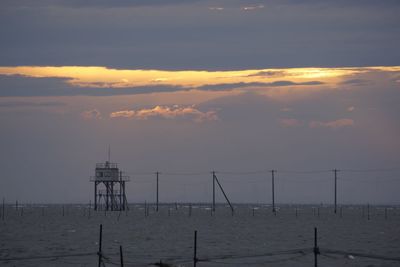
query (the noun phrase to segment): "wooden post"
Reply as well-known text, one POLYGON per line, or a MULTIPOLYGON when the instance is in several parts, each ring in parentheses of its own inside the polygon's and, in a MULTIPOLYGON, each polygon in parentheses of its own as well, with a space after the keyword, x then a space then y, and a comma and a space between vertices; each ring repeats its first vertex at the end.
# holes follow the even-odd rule
POLYGON ((2 219, 4 222, 5 216, 5 199, 3 196, 2 207, 2 219))
POLYGON ((98 254, 98 267, 101 267, 102 259, 102 224, 100 224, 99 240, 98 254))
POLYGON ((213 178, 213 197, 212 208, 212 212, 215 212, 215 171, 212 172, 213 178))
POLYGON ((336 169, 333 170, 334 174, 334 212, 336 215, 337 211, 337 174, 338 170, 336 169))
POLYGON ((123 267, 124 265, 123 260, 123 256, 122 247, 120 244, 120 266, 123 267))
POLYGON ((314 227, 314 246, 313 250, 314 254, 314 266, 317 267, 318 265, 318 254, 320 254, 319 247, 318 249, 317 234, 317 229, 318 228, 314 227))
POLYGON ((156 210, 158 213, 159 209, 159 173, 157 170, 156 175, 156 210))
POLYGON ((95 181, 94 184, 94 210, 97 210, 97 181, 95 181))
POLYGON ((272 180, 271 178, 272 186, 272 210, 275 215, 276 215, 275 202, 275 172, 276 172, 275 170, 271 170, 271 176, 272 180))
POLYGON ((120 211, 125 209, 125 202, 123 196, 123 191, 122 187, 123 189, 122 182, 123 184, 122 179, 123 179, 122 172, 122 171, 120 171, 120 175, 119 188, 119 209, 120 211))
POLYGON ((193 266, 196 267, 198 259, 197 256, 197 230, 195 230, 194 233, 194 253, 193 262, 193 266))

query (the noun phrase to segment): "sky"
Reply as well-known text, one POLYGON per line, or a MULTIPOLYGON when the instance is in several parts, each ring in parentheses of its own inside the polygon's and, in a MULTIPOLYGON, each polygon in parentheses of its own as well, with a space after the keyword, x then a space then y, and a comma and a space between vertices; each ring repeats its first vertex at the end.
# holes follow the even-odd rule
MULTIPOLYGON (((0 159, 2 170, 0 177, 0 196, 10 202, 45 203, 87 203, 93 197, 93 185, 90 181, 96 163, 107 161, 107 150, 111 147, 111 161, 116 162, 130 179, 127 185, 127 197, 130 202, 155 201, 155 172, 160 171, 160 202, 209 202, 212 198, 212 177, 210 171, 215 171, 231 202, 271 203, 271 169, 276 170, 276 203, 333 203, 333 169, 338 169, 338 202, 344 204, 377 203, 400 204, 400 119, 400 5, 399 1, 341 0, 224 1, 142 0, 91 1, 65 0, 2 0, 0 5, 0 159)), ((217 201, 223 202, 223 195, 217 191, 217 201)))

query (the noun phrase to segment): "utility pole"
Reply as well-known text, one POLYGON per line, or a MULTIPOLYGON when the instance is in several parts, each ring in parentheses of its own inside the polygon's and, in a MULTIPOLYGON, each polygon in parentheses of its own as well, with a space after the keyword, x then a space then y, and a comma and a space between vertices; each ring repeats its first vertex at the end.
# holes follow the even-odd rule
POLYGON ((272 180, 272 210, 274 214, 276 212, 275 205, 275 180, 274 182, 275 178, 275 174, 276 170, 271 170, 272 180))
POLYGON ((159 173, 157 170, 156 175, 156 210, 158 213, 159 207, 159 173))
POLYGON ((333 170, 334 174, 334 212, 336 215, 337 211, 337 174, 338 170, 336 169, 333 170))
POLYGON ((215 212, 215 171, 212 172, 213 178, 213 198, 212 207, 212 211, 215 212))

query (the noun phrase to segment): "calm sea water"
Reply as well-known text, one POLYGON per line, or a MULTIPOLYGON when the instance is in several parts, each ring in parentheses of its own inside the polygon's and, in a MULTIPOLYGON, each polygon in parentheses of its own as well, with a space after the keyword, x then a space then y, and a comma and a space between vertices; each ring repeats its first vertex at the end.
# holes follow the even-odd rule
POLYGON ((125 266, 149 266, 160 262, 174 266, 193 266, 194 240, 194 231, 197 230, 197 248, 198 266, 313 266, 314 227, 318 228, 318 245, 322 251, 317 260, 321 266, 400 266, 400 261, 395 261, 360 257, 357 253, 389 257, 400 257, 400 208, 396 207, 371 206, 368 213, 367 206, 343 206, 335 216, 331 206, 291 205, 280 206, 276 214, 272 213, 271 207, 264 205, 236 205, 234 214, 226 205, 218 205, 213 215, 208 205, 193 204, 191 210, 187 204, 162 205, 157 213, 153 205, 148 206, 148 217, 143 204, 131 205, 127 212, 95 212, 85 205, 23 205, 16 210, 15 206, 7 205, 4 221, 0 221, 0 258, 9 260, 0 262, 0 266, 97 266, 99 241, 99 225, 103 224, 103 233, 102 248, 105 266, 116 266, 120 261, 119 251, 121 245, 125 266), (328 253, 327 249, 345 251, 344 255, 328 253))

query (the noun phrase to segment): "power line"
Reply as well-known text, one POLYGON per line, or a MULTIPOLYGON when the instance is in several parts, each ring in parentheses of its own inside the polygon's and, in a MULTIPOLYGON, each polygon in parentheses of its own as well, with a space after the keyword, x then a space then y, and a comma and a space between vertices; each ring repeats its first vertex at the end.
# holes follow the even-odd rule
POLYGON ((282 173, 297 174, 308 174, 325 173, 330 173, 333 171, 331 170, 301 170, 297 171, 295 170, 277 170, 278 173, 282 173))
POLYGON ((160 172, 161 175, 174 176, 193 176, 208 175, 211 173, 209 172, 160 172))
MULTIPOLYGON (((270 169, 259 169, 257 170, 235 171, 224 170, 218 171, 214 172, 220 174, 241 175, 245 175, 264 174, 272 172, 270 169)), ((276 171, 277 173, 298 174, 311 174, 326 173, 330 173, 334 170, 330 169, 308 170, 298 170, 282 169, 284 170, 277 169, 276 171)), ((181 171, 168 171, 164 172, 157 172, 161 175, 172 176, 179 176, 181 175, 186 176, 209 175, 212 171, 198 171, 194 172, 188 171, 189 172, 181 171)), ((383 172, 400 172, 400 169, 390 168, 392 169, 337 169, 337 171, 343 172, 347 172, 351 173, 352 172, 356 173, 358 172, 362 173, 383 172)), ((143 172, 126 172, 127 174, 134 175, 155 175, 156 172, 145 171, 143 172)))
POLYGON ((244 175, 259 174, 268 173, 271 171, 269 170, 256 170, 252 171, 219 171, 215 173, 223 174, 240 175, 244 175))
POLYGON ((400 170, 396 169, 344 169, 340 171, 345 172, 358 172, 363 173, 368 172, 366 173, 377 172, 399 172, 400 170))
POLYGON ((153 175, 156 173, 154 172, 123 172, 130 175, 140 175, 138 176, 144 175, 142 176, 149 175, 153 175))

